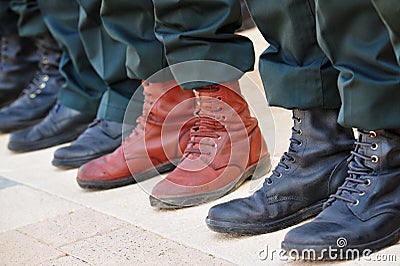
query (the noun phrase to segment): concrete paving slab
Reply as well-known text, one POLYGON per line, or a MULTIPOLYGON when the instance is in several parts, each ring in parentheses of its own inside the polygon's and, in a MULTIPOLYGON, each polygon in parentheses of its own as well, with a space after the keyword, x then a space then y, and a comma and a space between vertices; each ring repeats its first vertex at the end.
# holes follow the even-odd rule
POLYGON ((0 175, 0 190, 6 188, 14 186, 19 185, 19 183, 2 177, 0 175))
POLYGON ((82 266, 93 265, 86 262, 71 256, 62 256, 64 257, 57 258, 40 264, 40 266, 82 266))
POLYGON ((37 239, 46 244, 57 247, 95 236, 95 235, 110 231, 115 230, 128 225, 128 223, 104 214, 85 208, 66 214, 57 216, 34 224, 28 225, 18 229, 18 231, 22 232, 37 239))
POLYGON ((82 208, 80 206, 69 201, 67 201, 56 196, 27 187, 19 185, 0 190, 0 232, 6 231, 39 221, 75 210, 82 208))
POLYGON ((83 260, 96 265, 156 265, 184 265, 188 264, 195 265, 230 265, 230 263, 221 259, 215 257, 198 251, 167 239, 161 237, 155 234, 138 228, 133 226, 129 226, 118 230, 100 235, 65 246, 61 247, 61 250, 83 260))
POLYGON ((3 233, 0 233, 0 265, 36 265, 42 262, 57 258, 65 255, 65 254, 34 239, 14 230, 3 233))

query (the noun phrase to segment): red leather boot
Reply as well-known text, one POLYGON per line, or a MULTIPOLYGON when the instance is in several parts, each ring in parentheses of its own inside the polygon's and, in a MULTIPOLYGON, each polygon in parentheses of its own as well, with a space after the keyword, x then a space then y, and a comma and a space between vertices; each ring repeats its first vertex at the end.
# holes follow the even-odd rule
POLYGON ((155 176, 159 174, 173 170, 176 164, 182 156, 182 152, 186 146, 189 139, 189 131, 194 122, 194 95, 193 91, 182 90, 175 81, 160 83, 143 82, 145 98, 142 115, 136 120, 137 125, 131 134, 125 139, 120 147, 112 153, 89 162, 79 168, 77 179, 78 184, 83 188, 90 189, 108 189, 132 184, 155 176))
POLYGON ((190 140, 186 148, 182 159, 173 172, 155 186, 150 197, 150 202, 153 207, 164 208, 174 208, 198 205, 221 197, 241 185, 245 180, 253 175, 260 177, 266 174, 270 168, 270 160, 266 144, 259 129, 257 120, 251 117, 247 102, 240 96, 239 82, 233 82, 220 85, 210 86, 196 90, 197 110, 197 120, 190 132, 190 140))

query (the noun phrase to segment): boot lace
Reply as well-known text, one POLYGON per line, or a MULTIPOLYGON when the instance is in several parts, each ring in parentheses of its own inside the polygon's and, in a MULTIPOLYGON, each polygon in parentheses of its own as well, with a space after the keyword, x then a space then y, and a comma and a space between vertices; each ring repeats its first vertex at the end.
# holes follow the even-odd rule
POLYGON ((2 70, 3 69, 4 61, 6 58, 7 53, 5 51, 7 48, 7 39, 5 37, 1 36, 0 37, 0 70, 2 70))
MULTIPOLYGON (((366 176, 372 173, 373 169, 365 164, 365 162, 370 161, 375 163, 379 160, 376 155, 368 156, 359 151, 361 147, 368 147, 375 151, 378 147, 378 144, 362 141, 362 135, 368 133, 359 131, 360 135, 358 141, 355 141, 356 148, 352 151, 351 150, 351 155, 348 160, 348 165, 349 169, 348 172, 349 176, 345 180, 344 184, 338 188, 336 194, 331 195, 327 202, 324 204, 324 208, 328 207, 333 204, 337 200, 339 200, 356 205, 358 205, 359 201, 352 198, 350 194, 357 193, 360 195, 364 195, 365 191, 360 190, 357 185, 369 185, 371 181, 366 176)), ((372 131, 368 134, 372 137, 376 136, 376 132, 372 131)))
MULTIPOLYGON (((185 150, 185 156, 196 155, 198 156, 202 154, 200 149, 200 141, 205 138, 219 139, 222 137, 217 133, 225 130, 224 125, 219 121, 223 121, 227 118, 220 115, 222 108, 220 105, 221 98, 219 97, 216 98, 212 97, 202 97, 196 97, 196 103, 197 109, 195 113, 197 120, 195 124, 192 128, 190 134, 190 139, 188 145, 185 150)), ((216 147, 217 144, 211 143, 202 142, 202 145, 204 145, 216 147)), ((203 151, 203 154, 211 155, 211 152, 205 153, 203 151)), ((209 91, 213 88, 205 90, 209 91)))
POLYGON ((40 67, 41 68, 43 72, 50 71, 50 67, 54 68, 54 70, 58 72, 58 66, 61 56, 61 51, 57 43, 51 36, 44 34, 45 35, 40 35, 36 37, 36 46, 41 59, 39 63, 40 67))
POLYGON ((277 166, 273 171, 272 169, 272 175, 269 177, 267 177, 266 184, 268 185, 272 185, 273 183, 271 177, 274 176, 280 179, 283 175, 282 170, 286 171, 290 171, 290 167, 289 163, 294 163, 295 159, 293 155, 298 152, 298 147, 302 146, 303 142, 295 137, 303 135, 301 129, 297 129, 296 126, 302 123, 302 121, 300 117, 292 116, 292 120, 294 121, 294 126, 291 128, 292 132, 292 137, 288 140, 290 140, 288 151, 284 153, 281 157, 280 161, 277 166))
POLYGON ((130 135, 126 137, 124 141, 127 141, 134 136, 143 135, 145 129, 146 121, 152 120, 151 109, 152 105, 153 105, 155 100, 153 98, 151 93, 145 91, 143 92, 144 96, 144 102, 143 106, 142 113, 136 120, 136 127, 135 127, 130 135))

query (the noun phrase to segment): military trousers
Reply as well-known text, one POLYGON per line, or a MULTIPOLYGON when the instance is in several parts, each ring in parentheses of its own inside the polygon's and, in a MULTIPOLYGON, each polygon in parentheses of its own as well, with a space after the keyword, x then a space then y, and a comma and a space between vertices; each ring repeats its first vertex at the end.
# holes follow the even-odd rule
POLYGON ((48 32, 43 20, 38 4, 36 0, 0 0, 0 35, 18 34, 22 37, 31 37, 48 32))
POLYGON ((374 6, 388 30, 390 35, 393 47, 397 57, 398 62, 400 65, 400 6, 399 1, 393 0, 371 0, 374 6))
POLYGON ((112 38, 105 30, 100 16, 101 0, 89 1, 82 0, 70 1, 54 0, 50 1, 38 0, 46 24, 53 35, 62 45, 65 51, 61 61, 61 70, 67 80, 66 85, 61 91, 59 98, 59 103, 85 113, 90 113, 106 120, 122 122, 126 108, 133 93, 140 84, 140 80, 128 78, 125 64, 126 60, 126 45, 112 38))
MULTIPOLYGON (((247 0, 248 6, 257 26, 270 45, 260 56, 259 69, 269 104, 289 109, 334 108, 341 107, 338 122, 344 126, 369 130, 393 128, 400 128, 400 110, 397 105, 400 100, 400 69, 392 45, 390 34, 371 1, 360 0, 342 1, 320 0, 247 0)), ((251 70, 254 63, 253 50, 250 40, 234 33, 241 23, 239 0, 153 0, 155 6, 156 22, 156 35, 164 44, 168 63, 173 64, 193 60, 213 60, 231 65, 243 72, 251 70)), ((221 76, 221 82, 239 77, 231 76, 221 76)), ((183 79, 178 72, 173 74, 178 80, 183 79)))

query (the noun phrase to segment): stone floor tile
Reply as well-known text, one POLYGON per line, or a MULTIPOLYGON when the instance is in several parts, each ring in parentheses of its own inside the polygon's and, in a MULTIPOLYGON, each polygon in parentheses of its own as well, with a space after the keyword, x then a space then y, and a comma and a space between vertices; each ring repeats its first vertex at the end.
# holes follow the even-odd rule
POLYGON ((93 264, 98 265, 168 265, 173 264, 182 265, 186 264, 197 265, 229 265, 230 263, 226 261, 175 242, 164 238, 153 233, 138 228, 133 226, 129 226, 124 228, 77 242, 72 244, 61 247, 61 250, 76 257, 93 264))
POLYGON ((40 266, 86 266, 91 264, 71 256, 67 256, 60 257, 40 264, 40 266))
POLYGON ((6 188, 14 186, 19 185, 19 183, 5 178, 0 176, 0 190, 6 188))
POLYGON ((52 246, 58 247, 67 244, 99 234, 117 229, 128 225, 128 223, 112 217, 87 208, 61 215, 33 224, 28 225, 18 229, 20 231, 52 246))
POLYGON ((49 194, 24 186, 15 186, 0 190, 0 204, 1 208, 0 215, 0 232, 6 231, 43 220, 52 217, 69 212, 70 211, 82 208, 79 205, 49 194))
POLYGON ((0 265, 36 265, 42 262, 57 258, 65 254, 36 240, 17 231, 13 230, 14 231, 8 231, 0 234, 0 265))

